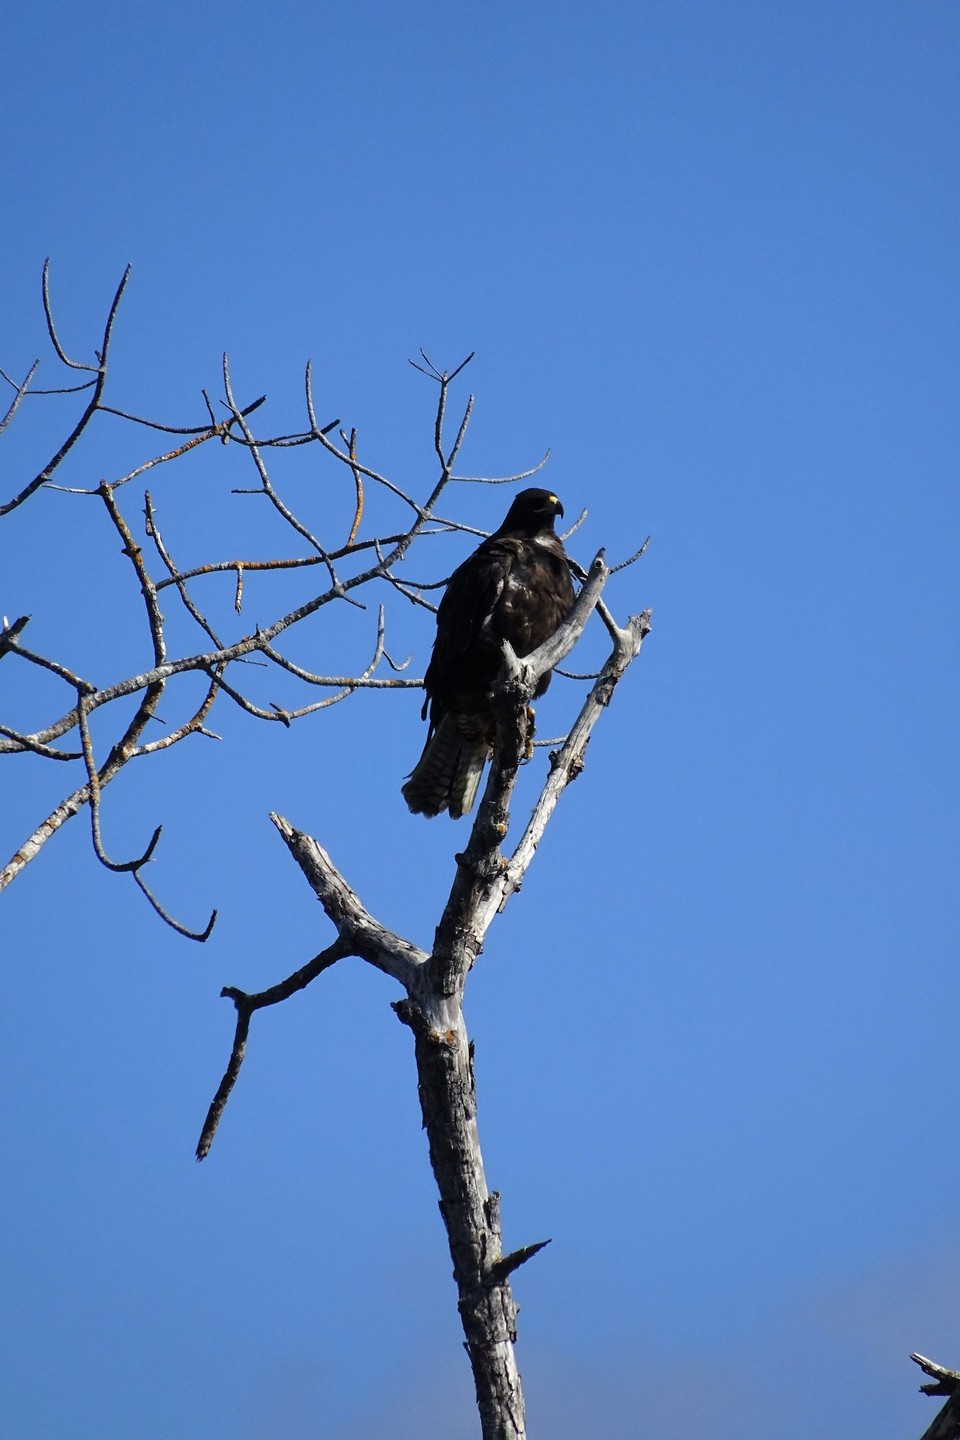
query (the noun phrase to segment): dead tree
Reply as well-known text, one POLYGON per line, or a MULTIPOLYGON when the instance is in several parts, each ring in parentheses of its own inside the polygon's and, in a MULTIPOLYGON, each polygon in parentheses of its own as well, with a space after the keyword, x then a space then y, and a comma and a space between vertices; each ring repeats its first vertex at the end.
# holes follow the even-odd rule
MULTIPOLYGON (((0 723, 0 756, 72 767, 75 781, 0 870, 0 890, 12 882, 66 822, 86 809, 96 858, 111 871, 129 874, 165 922, 189 939, 206 941, 217 917, 194 929, 169 914, 142 877, 161 836, 159 824, 141 854, 119 861, 108 854, 101 830, 102 794, 130 763, 192 738, 217 739, 209 724, 214 706, 228 700, 252 718, 287 725, 367 688, 418 687, 387 650, 385 610, 381 604, 367 659, 353 674, 316 674, 291 661, 280 648, 287 633, 322 610, 329 618, 378 583, 404 602, 434 609, 426 595, 435 587, 397 575, 413 548, 450 531, 483 534, 438 510, 452 482, 497 483, 528 478, 544 464, 511 477, 464 477, 455 471, 473 410, 470 396, 451 444, 444 434, 450 384, 464 367, 449 373, 416 363, 439 390, 432 436, 437 475, 422 501, 360 459, 357 430, 317 421, 309 364, 305 376, 306 429, 295 434, 256 436, 252 424, 264 397, 240 405, 224 357, 222 415, 202 391, 208 416, 196 427, 172 427, 119 410, 106 403, 111 339, 128 274, 114 295, 94 365, 70 360, 55 327, 45 266, 42 297, 48 333, 60 365, 88 376, 74 387, 34 389, 38 361, 20 382, 0 371, 13 393, 0 432, 37 396, 78 393, 85 407, 52 457, 0 507, 2 519, 43 491, 64 490, 78 503, 99 505, 129 567, 131 601, 141 608, 149 659, 138 671, 99 686, 68 662, 29 648, 23 638, 29 615, 2 620, 0 661, 47 671, 65 687, 64 703, 41 723, 0 723), (216 559, 182 568, 147 490, 141 528, 121 508, 128 487, 152 470, 212 441, 233 445, 255 470, 254 488, 296 536, 303 553, 289 557, 216 559), (286 503, 272 477, 265 456, 299 446, 319 447, 348 484, 353 518, 337 543, 322 540, 286 503), (171 447, 149 455, 117 478, 91 487, 59 483, 67 462, 102 416, 176 437, 171 447), (197 597, 197 583, 218 575, 229 580, 236 617, 242 614, 245 578, 301 571, 306 594, 264 626, 223 636, 197 597), (260 703, 249 695, 242 667, 254 657, 284 677, 330 693, 294 707, 260 703), (204 679, 203 701, 172 725, 158 721, 159 700, 172 701, 171 682, 193 672, 204 679), (372 536, 364 534, 367 492, 392 495, 408 512, 406 526, 372 536), (197 648, 171 655, 163 606, 171 600, 194 627, 197 648), (111 714, 121 715, 105 741, 101 737, 111 714)), ((386 928, 371 915, 320 844, 278 814, 270 817, 333 925, 334 939, 313 959, 265 991, 251 994, 229 985, 222 992, 236 1007, 236 1032, 230 1059, 199 1139, 197 1158, 206 1156, 243 1061, 253 1014, 298 992, 344 956, 357 956, 391 977, 403 993, 392 1008, 412 1032, 422 1113, 458 1290, 458 1306, 475 1382, 484 1440, 521 1440, 526 1434, 522 1393, 515 1360, 516 1314, 509 1276, 549 1242, 540 1240, 503 1252, 499 1196, 488 1190, 479 1145, 472 1052, 463 1012, 464 987, 490 924, 520 886, 563 790, 581 772, 590 735, 649 630, 649 611, 618 625, 601 596, 612 570, 601 551, 584 571, 576 604, 559 631, 535 653, 519 659, 507 646, 495 691, 496 741, 486 788, 462 850, 430 954, 386 928), (608 632, 610 653, 591 683, 567 734, 552 743, 546 777, 518 840, 507 847, 515 782, 528 745, 528 703, 544 673, 563 662, 595 611, 608 632)))

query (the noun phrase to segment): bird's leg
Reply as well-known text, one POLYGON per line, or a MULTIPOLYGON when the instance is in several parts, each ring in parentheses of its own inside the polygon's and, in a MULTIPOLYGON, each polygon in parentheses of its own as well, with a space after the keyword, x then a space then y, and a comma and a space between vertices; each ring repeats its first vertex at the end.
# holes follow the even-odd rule
POLYGON ((533 706, 528 704, 526 708, 524 730, 524 742, 522 754, 522 761, 526 762, 532 759, 534 751, 535 719, 535 710, 533 706))

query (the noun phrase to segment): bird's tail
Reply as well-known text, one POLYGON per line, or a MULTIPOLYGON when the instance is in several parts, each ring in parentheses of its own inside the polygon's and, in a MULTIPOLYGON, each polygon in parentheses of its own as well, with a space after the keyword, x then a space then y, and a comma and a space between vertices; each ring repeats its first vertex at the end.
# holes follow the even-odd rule
POLYGON ((472 809, 484 767, 490 753, 488 740, 463 733, 459 717, 454 713, 447 713, 427 743, 419 761, 401 791, 411 812, 433 817, 447 809, 452 818, 460 818, 472 809))

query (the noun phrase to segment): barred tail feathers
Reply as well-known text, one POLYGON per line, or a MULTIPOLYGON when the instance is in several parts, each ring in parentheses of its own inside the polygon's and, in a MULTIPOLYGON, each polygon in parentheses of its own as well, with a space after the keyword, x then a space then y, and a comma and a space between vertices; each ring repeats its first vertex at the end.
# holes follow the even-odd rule
POLYGON ((462 736, 457 766, 450 786, 449 813, 453 819, 460 818, 472 810, 483 772, 490 752, 486 742, 468 738, 462 736))
POLYGON ((427 743, 418 763, 401 790, 410 811, 432 817, 448 809, 452 818, 459 818, 471 810, 489 752, 488 741, 466 735, 462 732, 459 715, 451 712, 444 716, 434 734, 427 743))

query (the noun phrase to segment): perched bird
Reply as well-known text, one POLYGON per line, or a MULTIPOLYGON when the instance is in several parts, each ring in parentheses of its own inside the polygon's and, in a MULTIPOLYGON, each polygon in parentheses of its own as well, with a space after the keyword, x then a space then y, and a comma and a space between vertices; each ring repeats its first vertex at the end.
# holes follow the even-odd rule
MULTIPOLYGON (((507 639, 518 656, 526 656, 552 636, 573 605, 574 591, 566 554, 554 528, 555 517, 564 513, 558 497, 545 489, 529 488, 516 495, 501 526, 452 574, 437 613, 437 635, 425 679, 424 719, 429 709, 429 730, 424 752, 402 790, 410 811, 432 817, 445 810, 457 819, 472 809, 484 765, 492 753, 495 731, 491 689, 502 665, 502 642, 507 639)), ((535 695, 543 695, 551 679, 548 671, 539 682, 535 695)))

